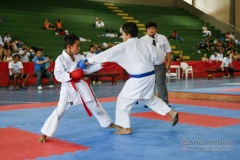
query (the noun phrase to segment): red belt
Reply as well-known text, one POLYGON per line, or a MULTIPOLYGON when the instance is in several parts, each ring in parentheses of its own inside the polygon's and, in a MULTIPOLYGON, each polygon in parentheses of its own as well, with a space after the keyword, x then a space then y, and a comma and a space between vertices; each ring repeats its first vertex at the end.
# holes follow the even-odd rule
MULTIPOLYGON (((84 101, 80 93, 77 89, 75 85, 75 82, 79 82, 80 80, 79 81, 73 80, 69 81, 71 82, 71 84, 75 91, 77 91, 80 95, 80 97, 82 101, 84 107, 90 118, 92 115, 92 113, 91 112, 84 101)), ((87 83, 95 100, 97 104, 98 107, 98 103, 94 94, 91 87, 85 80, 81 79, 82 80, 87 83)))

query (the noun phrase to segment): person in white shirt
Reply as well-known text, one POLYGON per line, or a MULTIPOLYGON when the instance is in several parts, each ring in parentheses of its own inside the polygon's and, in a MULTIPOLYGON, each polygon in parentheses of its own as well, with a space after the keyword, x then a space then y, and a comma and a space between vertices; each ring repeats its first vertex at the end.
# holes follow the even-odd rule
POLYGON ((17 90, 21 89, 20 88, 25 90, 26 89, 25 85, 27 80, 28 80, 29 75, 24 73, 24 68, 21 61, 20 60, 20 55, 16 54, 13 57, 13 61, 9 62, 8 66, 9 70, 10 78, 12 78, 14 81, 14 85, 16 89, 17 90), (17 82, 17 79, 22 79, 22 83, 20 87, 19 86, 17 82))
POLYGON ((223 51, 224 50, 220 49, 217 54, 219 62, 220 61, 224 60, 223 59, 223 51))
POLYGON ((202 26, 202 31, 205 35, 206 36, 211 36, 211 31, 209 31, 205 23, 203 27, 202 26))
POLYGON ((234 71, 232 63, 232 58, 231 60, 230 54, 226 54, 226 55, 223 59, 221 66, 222 70, 225 71, 225 77, 228 77, 229 79, 234 77, 234 71))
POLYGON ((122 90, 118 96, 117 100, 116 109, 116 119, 115 124, 122 127, 114 134, 131 134, 132 130, 130 126, 130 113, 131 109, 139 99, 143 99, 146 102, 147 106, 160 115, 164 115, 168 114, 172 120, 172 126, 176 125, 178 121, 178 113, 170 108, 163 100, 155 96, 154 95, 155 78, 154 69, 154 65, 158 64, 162 64, 165 60, 165 54, 159 54, 159 49, 158 49, 147 42, 141 39, 137 39, 138 32, 138 28, 136 24, 132 22, 126 22, 122 27, 122 36, 124 42, 117 45, 96 55, 96 56, 88 58, 85 60, 80 61, 80 68, 84 68, 91 64, 97 64, 107 62, 113 62, 117 63, 122 67, 130 74, 130 78, 126 82, 122 90))
POLYGON ((118 34, 112 33, 107 33, 105 34, 98 35, 96 36, 101 37, 114 38, 118 38, 119 37, 118 34))
MULTIPOLYGON (((96 117, 102 127, 115 128, 119 128, 119 126, 113 124, 110 117, 96 98, 91 87, 83 78, 83 71, 78 68, 78 63, 80 60, 85 58, 84 56, 79 54, 80 48, 80 42, 79 37, 75 35, 70 34, 64 37, 64 48, 65 48, 62 52, 62 54, 58 56, 55 62, 55 66, 54 73, 55 77, 58 81, 62 83, 61 88, 59 101, 57 106, 52 113, 45 122, 41 130, 42 135, 39 138, 38 142, 42 143, 46 142, 46 137, 52 137, 54 134, 58 126, 60 120, 65 111, 71 106, 80 104, 84 104, 83 105, 89 116, 92 116, 92 114, 96 117)), ((102 68, 102 64, 91 65, 88 69, 84 69, 84 72, 89 74, 93 72, 102 68)))
POLYGON ((4 39, 4 43, 11 42, 11 38, 9 33, 6 33, 4 39))
POLYGON ((167 87, 166 84, 166 72, 168 72, 170 68, 171 60, 172 53, 170 45, 168 40, 164 35, 160 34, 157 33, 157 23, 153 21, 149 21, 151 22, 146 23, 145 27, 147 31, 147 34, 141 38, 150 44, 155 46, 160 50, 158 54, 164 54, 162 55, 166 56, 166 66, 164 61, 161 63, 155 65, 154 68, 156 81, 156 85, 158 92, 158 97, 162 99, 165 103, 169 104, 167 87))
POLYGON ((4 43, 0 34, 0 44, 3 48, 4 47, 4 43))
MULTIPOLYGON (((89 50, 90 51, 86 53, 85 51, 86 57, 87 58, 89 58, 97 55, 95 54, 96 48, 96 46, 94 45, 90 45, 89 50)), ((98 77, 92 77, 91 80, 92 84, 95 85, 96 85, 96 83, 100 85, 102 84, 101 80, 100 82, 98 77)), ((96 73, 98 72, 93 72, 96 73)))
POLYGON ((29 57, 31 56, 30 49, 31 48, 26 48, 28 47, 24 44, 23 44, 20 49, 19 52, 19 53, 21 57, 21 61, 24 62, 29 62, 29 57))
POLYGON ((217 52, 215 52, 210 56, 209 61, 213 61, 218 62, 219 60, 219 58, 217 54, 219 53, 217 52))
POLYGON ((104 28, 104 22, 98 18, 96 18, 95 23, 95 27, 98 28, 104 28))

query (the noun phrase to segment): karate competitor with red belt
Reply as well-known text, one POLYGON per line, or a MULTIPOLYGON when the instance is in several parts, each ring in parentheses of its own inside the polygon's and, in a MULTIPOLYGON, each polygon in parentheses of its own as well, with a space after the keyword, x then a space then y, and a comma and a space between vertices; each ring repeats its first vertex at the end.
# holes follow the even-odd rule
MULTIPOLYGON (((54 74, 57 81, 62 82, 59 101, 57 106, 52 113, 48 118, 44 124, 41 130, 42 134, 39 139, 38 142, 42 143, 46 141, 46 137, 52 137, 57 128, 59 121, 65 110, 66 110, 72 105, 82 104, 89 115, 90 116, 94 115, 97 119, 102 127, 119 128, 119 126, 113 124, 109 116, 99 102, 97 101, 90 85, 82 79, 84 76, 83 70, 78 68, 78 64, 80 60, 84 58, 84 56, 79 54, 80 48, 80 42, 79 38, 75 35, 67 35, 64 39, 64 46, 65 50, 63 50, 62 54, 58 56, 55 62, 54 74)), ((97 71, 103 67, 100 63, 98 64, 89 66, 84 72, 89 74, 97 71)))
POLYGON ((93 64, 97 64, 105 62, 116 62, 121 66, 130 74, 130 78, 126 82, 122 90, 118 96, 117 100, 116 109, 116 119, 115 124, 121 126, 115 134, 129 134, 133 132, 130 126, 130 113, 131 109, 139 98, 145 100, 147 106, 160 115, 164 115, 168 114, 172 120, 172 127, 178 123, 178 113, 170 108, 163 100, 155 96, 154 95, 155 76, 154 73, 154 65, 163 63, 165 59, 165 54, 158 54, 159 50, 154 46, 143 40, 137 38, 138 32, 138 28, 136 24, 132 22, 126 22, 122 27, 122 37, 124 42, 117 45, 93 57, 88 58, 85 60, 81 60, 79 64, 80 68, 86 68, 87 65, 93 64))

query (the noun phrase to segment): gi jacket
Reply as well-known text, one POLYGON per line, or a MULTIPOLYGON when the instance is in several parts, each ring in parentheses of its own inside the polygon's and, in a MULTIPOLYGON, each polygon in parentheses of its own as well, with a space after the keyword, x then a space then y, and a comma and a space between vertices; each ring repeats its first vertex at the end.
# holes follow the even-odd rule
MULTIPOLYGON (((77 69, 77 65, 80 60, 85 58, 84 56, 79 54, 77 55, 73 55, 75 59, 75 62, 73 62, 70 56, 63 50, 62 54, 58 56, 55 62, 54 75, 57 81, 61 82, 62 83, 61 87, 59 104, 60 103, 69 102, 73 102, 74 105, 82 103, 80 99, 79 91, 84 101, 87 102, 94 100, 94 98, 88 85, 85 81, 81 80, 79 82, 75 82, 75 85, 79 92, 75 91, 70 82, 71 81, 70 74, 68 74, 76 69, 77 69)), ((84 69, 84 73, 90 74, 99 70, 102 68, 101 64, 96 64, 98 65, 93 65, 89 66, 87 69, 84 69)))
MULTIPOLYGON (((150 44, 146 41, 136 38, 131 38, 126 41, 115 46, 93 57, 88 58, 88 62, 91 64, 96 64, 104 62, 116 62, 121 66, 131 75, 137 75, 149 72, 154 70, 154 65, 163 63, 165 59, 165 54, 159 54, 160 50, 156 47, 150 44)), ((129 78, 123 88, 120 94, 122 96, 131 99, 149 99, 154 96, 155 74, 148 76, 140 78, 129 78)))

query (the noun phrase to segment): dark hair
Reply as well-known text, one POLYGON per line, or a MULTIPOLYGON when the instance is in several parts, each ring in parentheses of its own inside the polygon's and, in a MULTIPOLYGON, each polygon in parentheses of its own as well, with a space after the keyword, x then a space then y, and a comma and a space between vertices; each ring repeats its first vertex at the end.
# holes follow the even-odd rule
POLYGON ((20 60, 21 58, 19 54, 18 54, 15 54, 13 57, 14 60, 17 56, 20 60))
POLYGON ((94 46, 93 44, 89 46, 89 51, 93 46, 95 49, 95 44, 94 46))
POLYGON ((150 21, 146 23, 145 26, 146 29, 151 27, 155 27, 157 30, 157 23, 153 21, 150 21))
POLYGON ((70 35, 66 35, 64 38, 64 48, 67 48, 68 45, 72 45, 71 46, 76 42, 74 41, 79 40, 79 37, 73 34, 69 34, 70 35))
POLYGON ((126 33, 127 34, 129 34, 133 37, 137 37, 138 33, 138 29, 137 25, 133 22, 128 22, 124 24, 123 23, 122 30, 122 31, 126 33))
POLYGON ((44 48, 38 47, 40 48, 36 48, 35 51, 36 52, 41 51, 42 53, 43 49, 44 48))

